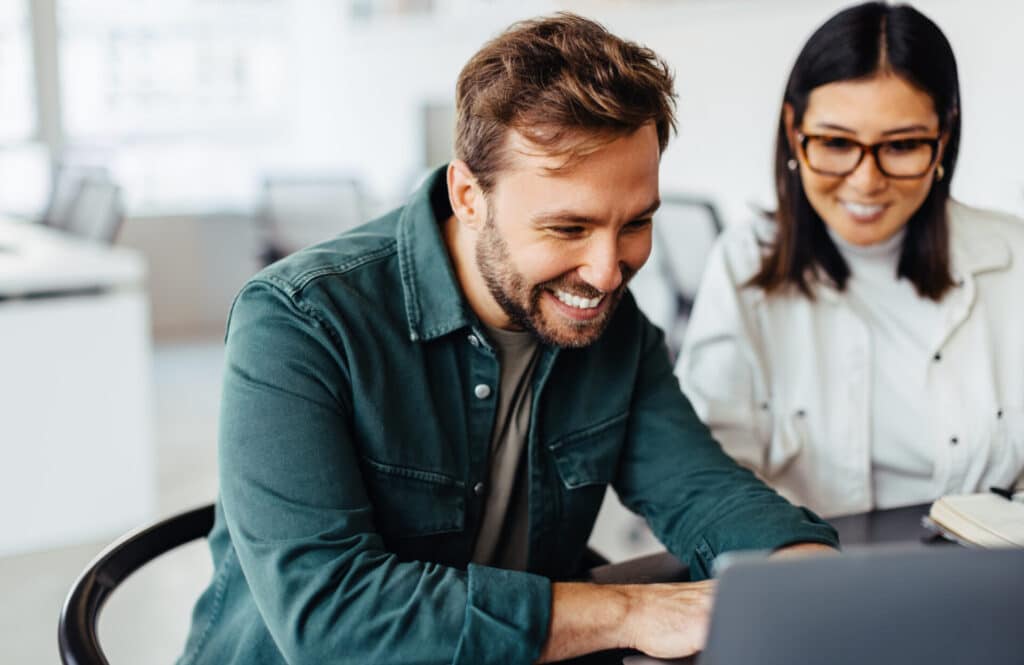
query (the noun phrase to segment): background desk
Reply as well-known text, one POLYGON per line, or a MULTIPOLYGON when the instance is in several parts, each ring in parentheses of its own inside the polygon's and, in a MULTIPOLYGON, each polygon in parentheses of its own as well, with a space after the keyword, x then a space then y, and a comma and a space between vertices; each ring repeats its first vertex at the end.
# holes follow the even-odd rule
POLYGON ((151 354, 148 304, 143 287, 146 264, 134 251, 89 243, 37 225, 0 219, 0 524, 0 555, 81 541, 106 538, 151 519, 155 511, 156 476, 151 421, 151 354))

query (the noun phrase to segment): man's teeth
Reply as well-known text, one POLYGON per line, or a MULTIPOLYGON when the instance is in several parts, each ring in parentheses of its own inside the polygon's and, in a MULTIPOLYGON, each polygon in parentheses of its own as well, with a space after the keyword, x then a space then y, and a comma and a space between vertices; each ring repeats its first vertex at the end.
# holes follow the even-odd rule
POLYGON ((583 298, 560 290, 556 290, 552 292, 560 301, 567 305, 580 309, 591 309, 597 307, 603 299, 603 295, 591 299, 583 298))
POLYGON ((868 217, 873 216, 881 212, 884 208, 884 206, 879 204, 872 205, 856 203, 854 202, 845 201, 841 203, 846 209, 856 216, 863 217, 868 217))

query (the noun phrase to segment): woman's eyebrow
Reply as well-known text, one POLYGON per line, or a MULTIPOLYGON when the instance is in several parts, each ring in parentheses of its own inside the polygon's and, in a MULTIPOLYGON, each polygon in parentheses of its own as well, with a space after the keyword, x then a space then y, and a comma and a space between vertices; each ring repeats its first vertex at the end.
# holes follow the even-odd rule
POLYGON ((914 124, 888 130, 882 132, 882 136, 888 136, 892 135, 918 131, 936 131, 932 128, 923 124, 914 124))

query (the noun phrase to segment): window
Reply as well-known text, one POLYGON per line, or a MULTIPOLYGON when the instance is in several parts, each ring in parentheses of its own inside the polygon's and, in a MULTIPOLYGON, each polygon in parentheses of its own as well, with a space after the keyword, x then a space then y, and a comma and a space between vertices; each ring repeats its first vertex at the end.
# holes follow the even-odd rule
POLYGON ((3 111, 0 115, 0 209, 3 213, 31 217, 37 216, 45 205, 48 185, 48 160, 45 147, 35 142, 37 131, 37 119, 30 17, 27 0, 6 0, 0 3, 0 97, 3 101, 3 111))
POLYGON ((135 215, 165 211, 237 209, 250 205, 257 178, 252 170, 263 146, 270 141, 285 120, 289 4, 286 0, 137 0, 126 5, 122 0, 58 0, 59 51, 64 130, 71 160, 83 155, 86 160, 105 162, 125 189, 127 210, 135 215))

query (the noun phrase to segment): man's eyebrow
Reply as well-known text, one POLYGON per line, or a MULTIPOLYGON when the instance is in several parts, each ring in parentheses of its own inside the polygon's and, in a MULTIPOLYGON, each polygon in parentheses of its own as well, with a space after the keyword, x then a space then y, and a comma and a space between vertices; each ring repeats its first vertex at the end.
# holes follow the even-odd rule
MULTIPOLYGON (((598 219, 593 217, 565 210, 560 210, 538 214, 532 218, 534 224, 593 224, 600 223, 598 219)), ((661 205, 660 199, 656 199, 649 205, 641 211, 631 217, 632 220, 641 219, 653 214, 661 205)))
POLYGON ((637 214, 633 216, 633 219, 641 219, 654 214, 661 206, 661 202, 660 198, 655 200, 643 210, 637 214))

